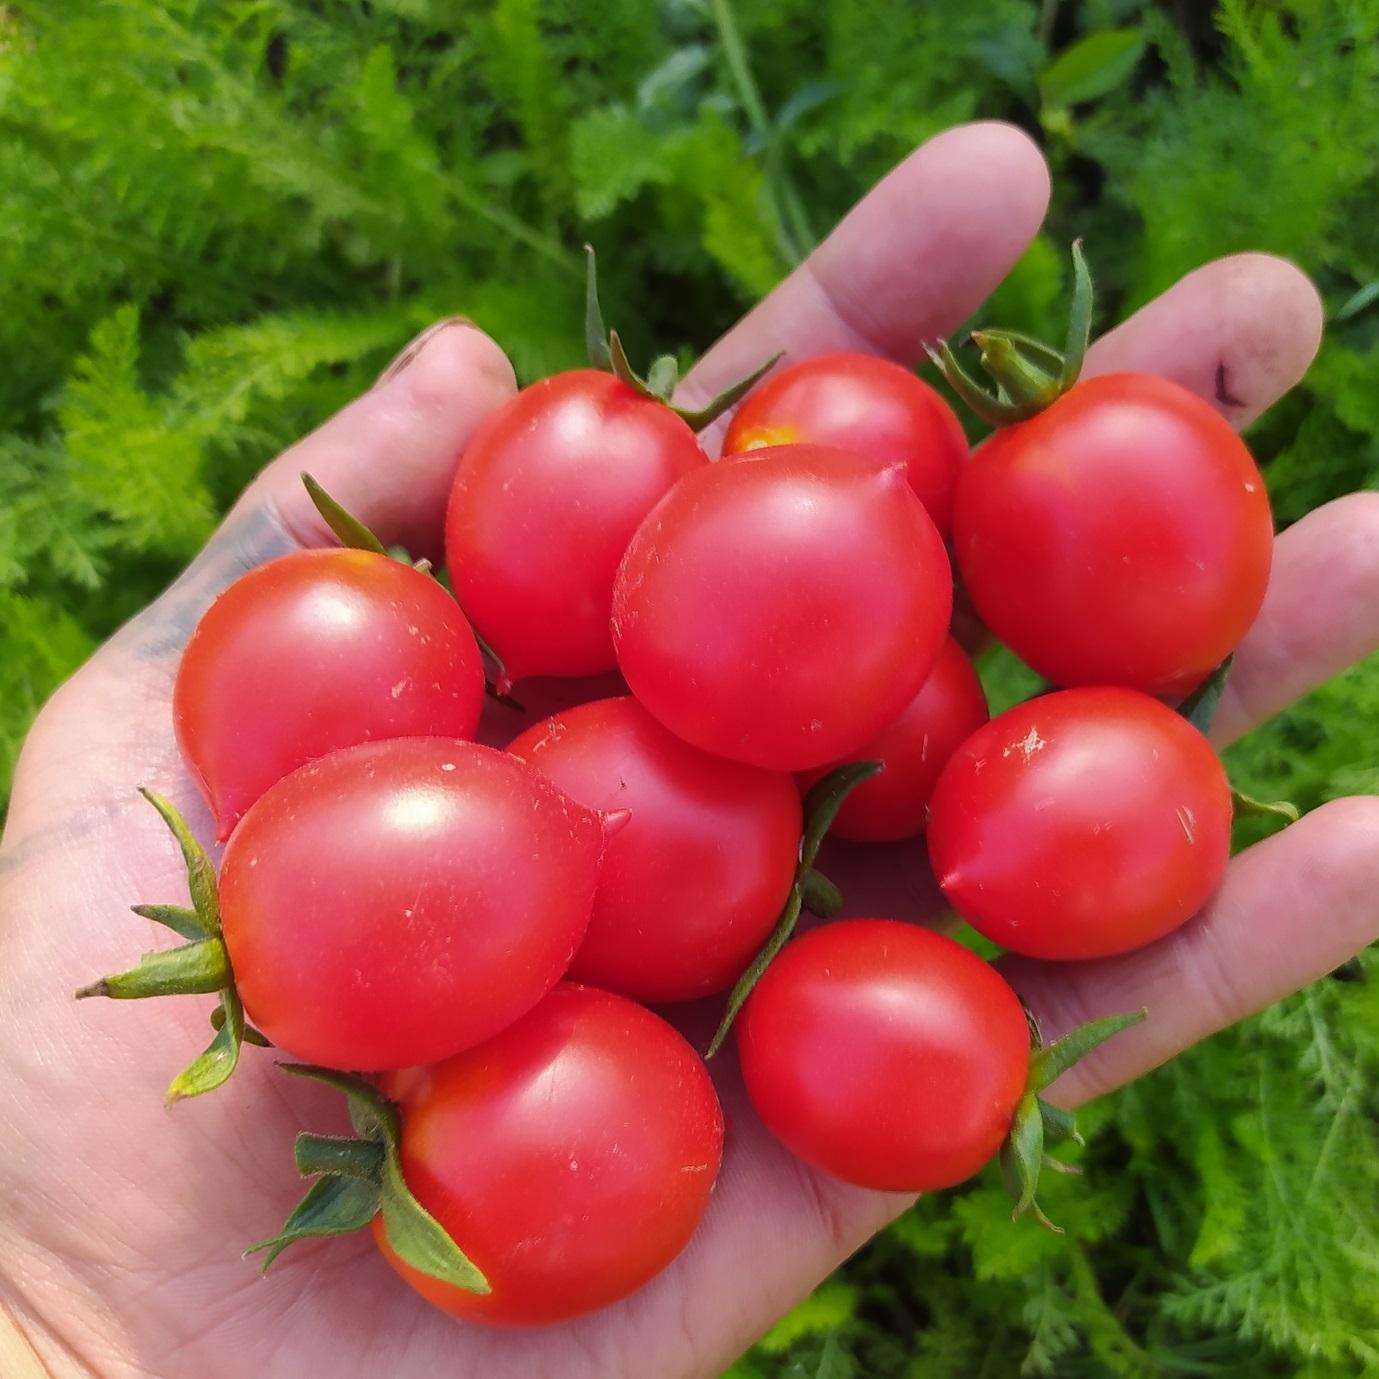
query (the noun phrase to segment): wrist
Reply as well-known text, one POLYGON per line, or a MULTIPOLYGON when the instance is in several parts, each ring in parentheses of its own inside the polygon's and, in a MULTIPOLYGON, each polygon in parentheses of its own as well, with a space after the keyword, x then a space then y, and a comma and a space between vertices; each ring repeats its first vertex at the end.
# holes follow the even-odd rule
POLYGON ((52 1379, 51 1373, 42 1362, 18 1320, 9 1309, 4 1298, 0 1295, 0 1375, 7 1379, 52 1379))

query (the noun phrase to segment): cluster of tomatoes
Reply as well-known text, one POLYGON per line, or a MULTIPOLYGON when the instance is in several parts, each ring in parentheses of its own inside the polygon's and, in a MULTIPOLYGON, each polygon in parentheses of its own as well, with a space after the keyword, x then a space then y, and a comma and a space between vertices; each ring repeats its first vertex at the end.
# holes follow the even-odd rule
POLYGON ((267 1250, 367 1226, 398 1273, 443 1309, 492 1324, 545 1323, 600 1307, 644 1284, 684 1248, 708 1206, 724 1147, 724 1118, 702 1055, 657 1009, 716 997, 722 1018, 711 1053, 733 1025, 747 1097, 768 1128, 803 1161, 853 1184, 907 1192, 955 1184, 1001 1153, 1021 1207, 1031 1207, 1045 1135, 1069 1124, 1039 1093, 1079 1055, 1138 1016, 1104 1020, 1044 1047, 1000 969, 950 937, 892 918, 843 919, 791 937, 802 909, 830 919, 841 897, 815 866, 824 835, 922 850, 951 908, 1004 950, 1059 961, 1119 954, 1162 937, 1200 909, 1221 879, 1230 847, 1232 789, 1197 723, 1265 593, 1273 533, 1264 485, 1245 447, 1211 407, 1172 383, 1140 374, 1077 380, 1088 315, 1083 299, 1066 354, 994 331, 976 337, 998 388, 984 393, 947 353, 944 373, 998 429, 971 457, 957 418, 934 390, 900 366, 849 353, 807 358, 689 418, 669 402, 674 370, 662 360, 642 380, 593 312, 596 367, 538 381, 489 418, 459 458, 445 530, 449 590, 427 568, 388 551, 311 482, 319 508, 346 545, 284 556, 245 575, 210 607, 185 650, 174 693, 177 739, 226 844, 218 873, 172 805, 152 795, 188 861, 192 906, 137 906, 187 940, 82 994, 219 993, 213 1043, 173 1084, 173 1096, 205 1092, 229 1077, 247 1040, 303 1060, 283 1066, 346 1093, 357 1139, 302 1134, 296 1165, 316 1182, 267 1250), (952 625, 954 571, 979 621, 1056 687, 994 718, 952 625), (564 706, 515 734, 514 685, 564 706), (715 461, 693 429, 740 400, 715 461))

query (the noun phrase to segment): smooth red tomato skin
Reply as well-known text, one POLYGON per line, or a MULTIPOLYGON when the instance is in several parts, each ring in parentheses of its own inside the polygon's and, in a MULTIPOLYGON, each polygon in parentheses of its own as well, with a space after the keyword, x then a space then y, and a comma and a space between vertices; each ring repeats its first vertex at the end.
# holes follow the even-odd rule
MULTIPOLYGON (((966 655, 950 635, 919 692, 896 720, 854 753, 855 760, 883 762, 884 771, 855 787, 844 803, 830 831, 840 838, 863 842, 897 841, 923 832, 932 788, 949 757, 968 736, 988 720, 989 710, 982 684, 966 655)), ((803 775, 799 782, 805 791, 828 772, 824 769, 803 775)))
POLYGON ((951 610, 951 573, 942 541, 898 466, 883 467, 835 448, 799 445, 760 449, 691 473, 650 513, 627 550, 614 592, 614 639, 622 672, 640 703, 677 735, 705 750, 772 770, 803 770, 844 758, 896 717, 921 686, 942 646, 951 610))
POLYGON ((974 453, 959 481, 953 548, 966 588, 983 622, 1034 669, 1058 685, 1116 684, 1165 696, 1180 695, 1195 686, 1238 645, 1260 609, 1269 577, 1273 536, 1269 503, 1263 479, 1242 440, 1208 404, 1176 383, 1150 375, 1120 374, 1087 379, 1034 419, 1000 430, 974 453))
POLYGON ((563 974, 588 922, 604 841, 603 820, 559 792, 547 778, 509 755, 455 739, 409 738, 352 747, 310 763, 269 790, 245 816, 225 852, 219 881, 224 938, 248 1017, 279 1047, 306 1062, 370 1072, 434 1062, 490 1037, 536 1004, 563 974))
POLYGON ((967 456, 967 441, 958 417, 935 390, 900 364, 867 354, 838 352, 811 357, 778 372, 754 389, 736 412, 722 446, 725 457, 761 446, 801 442, 840 447, 882 461, 904 463, 912 488, 943 535, 949 534, 958 475, 967 456))
POLYGON ((507 749, 548 775, 561 790, 588 807, 605 811, 630 810, 630 820, 609 840, 588 931, 569 971, 572 978, 651 1003, 684 1001, 727 989, 745 969, 775 925, 793 882, 802 827, 801 799, 791 777, 714 757, 680 741, 629 696, 577 706, 536 725, 516 739, 507 749))
POLYGON ((494 1039, 437 1067, 404 1107, 401 1149, 404 1176, 411 1190, 487 1277, 490 1294, 467 1293, 415 1272, 391 1251, 376 1220, 374 1237, 391 1264, 423 1297, 459 1318, 495 1325, 538 1325, 562 1321, 608 1305, 643 1285, 681 1252, 704 1214, 720 1166, 723 1135, 722 1112, 702 1059, 665 1021, 625 998, 563 982, 531 1013, 494 1039))
POLYGON ((1029 1029, 1018 997, 992 967, 956 942, 921 927, 886 919, 859 919, 823 925, 786 945, 767 970, 738 1017, 736 1036, 744 1082, 753 1105, 769 1129, 800 1159, 845 1182, 881 1191, 916 1192, 953 1186, 973 1175, 999 1150, 1027 1079, 1029 1029))
POLYGON ((457 604, 434 579, 390 558, 366 551, 332 549, 297 552, 266 563, 237 580, 213 603, 193 633, 178 668, 172 707, 180 750, 215 815, 218 840, 223 842, 244 812, 270 786, 310 760, 365 740, 424 735, 472 738, 484 703, 483 667, 475 639, 457 604))
POLYGON ((1008 949, 1039 959, 1085 959, 1131 951, 1167 934, 1199 911, 1220 883, 1229 858, 1232 806, 1227 774, 1207 740, 1176 712, 1137 690, 1081 687, 1030 700, 993 719, 957 750, 940 777, 931 799, 928 839, 931 864, 948 901, 980 932, 1008 949))
POLYGON ((457 599, 477 628, 504 661, 512 680, 534 675, 585 676, 614 669, 609 622, 614 575, 628 543, 641 520, 680 477, 709 462, 689 426, 673 412, 606 373, 580 369, 545 379, 524 389, 486 422, 464 451, 456 474, 447 517, 446 542, 448 570, 457 599))

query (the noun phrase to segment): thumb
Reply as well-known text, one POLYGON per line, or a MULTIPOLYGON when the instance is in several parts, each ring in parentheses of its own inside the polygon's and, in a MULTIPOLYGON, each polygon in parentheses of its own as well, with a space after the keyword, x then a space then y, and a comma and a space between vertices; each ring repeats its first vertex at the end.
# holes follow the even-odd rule
POLYGON ((468 320, 458 317, 440 321, 411 341, 374 386, 268 465, 240 497, 206 547, 145 617, 162 623, 170 649, 180 644, 212 600, 229 584, 255 565, 298 548, 336 544, 301 483, 301 472, 310 472, 329 493, 389 544, 401 544, 415 555, 436 557, 442 549, 445 506, 458 458, 481 421, 516 392, 513 369, 500 348, 468 320))
POLYGON ((38 817, 79 801, 86 809, 102 784, 126 797, 130 779, 159 781, 176 763, 166 706, 177 658, 204 611, 223 589, 254 566, 302 547, 335 544, 300 482, 305 470, 389 544, 401 544, 419 556, 439 553, 448 491, 461 453, 479 424, 516 391, 512 368, 497 344, 466 320, 456 318, 435 324, 409 345, 372 388, 266 467, 244 493, 200 554, 160 598, 124 626, 50 701, 34 726, 18 764, 5 841, 11 845, 38 817), (64 769, 74 759, 82 763, 79 773, 64 769))
POLYGON ((304 490, 299 475, 307 470, 340 502, 373 529, 386 544, 402 544, 415 554, 438 555, 446 502, 458 457, 481 420, 515 393, 514 371, 499 346, 464 317, 452 317, 434 324, 410 343, 384 372, 376 385, 271 464, 247 490, 227 521, 233 521, 242 511, 265 507, 293 541, 307 547, 335 542, 304 490))

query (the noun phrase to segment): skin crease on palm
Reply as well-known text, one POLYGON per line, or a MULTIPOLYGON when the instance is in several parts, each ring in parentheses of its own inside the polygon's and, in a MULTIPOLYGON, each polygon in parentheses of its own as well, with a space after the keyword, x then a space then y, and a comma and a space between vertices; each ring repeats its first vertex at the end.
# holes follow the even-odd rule
MULTIPOLYGON (((473 327, 453 322, 415 343, 377 386, 264 471, 187 574, 95 656, 46 708, 23 753, 0 861, 0 1302, 53 1376, 291 1379, 320 1368, 336 1376, 709 1379, 907 1202, 825 1181, 774 1144, 744 1104, 729 1054, 716 1061, 730 1126, 726 1165, 706 1221, 684 1256, 639 1294, 599 1314, 549 1330, 502 1332, 465 1327, 432 1310, 394 1278, 367 1238, 297 1246, 264 1282, 239 1249, 272 1232, 301 1192, 290 1158, 295 1131, 344 1127, 332 1094, 283 1076, 254 1048, 227 1088, 164 1112, 165 1082, 208 1038, 204 1001, 75 1004, 73 989, 164 940, 126 911, 130 901, 184 901, 184 882, 171 842, 133 787, 143 783, 174 798, 205 838, 210 824, 173 747, 169 699, 179 648, 211 598, 246 568, 291 549, 330 541, 296 480, 306 468, 387 539, 435 555, 455 457, 481 417, 513 392, 512 371, 497 347, 473 327)), ((1134 1078, 1206 1035, 1326 973, 1379 934, 1379 799, 1333 801, 1237 859, 1210 910, 1172 937, 1131 956, 1072 966, 1012 961, 1005 970, 1053 1035, 1091 1016, 1148 1005, 1150 1020, 1117 1038, 1058 1084, 1055 1097, 1070 1106, 1134 1078)), ((684 387, 695 402, 781 347, 793 358, 843 347, 909 360, 976 309, 1018 258, 1045 215, 1049 177, 1037 149, 1016 129, 986 123, 948 131, 914 153, 871 193, 812 257, 709 352, 684 387)), ((1318 346, 1322 315, 1315 291, 1294 267, 1264 255, 1242 255, 1203 266, 1096 344, 1087 368, 1160 371, 1198 392, 1244 425, 1300 379, 1318 346)), ((1221 741, 1232 738, 1379 645, 1379 495, 1354 495, 1314 512, 1280 539, 1268 602, 1242 650, 1218 719, 1221 741)), ((848 912, 920 920, 938 915, 920 847, 833 851, 828 868, 848 894, 848 912)))

